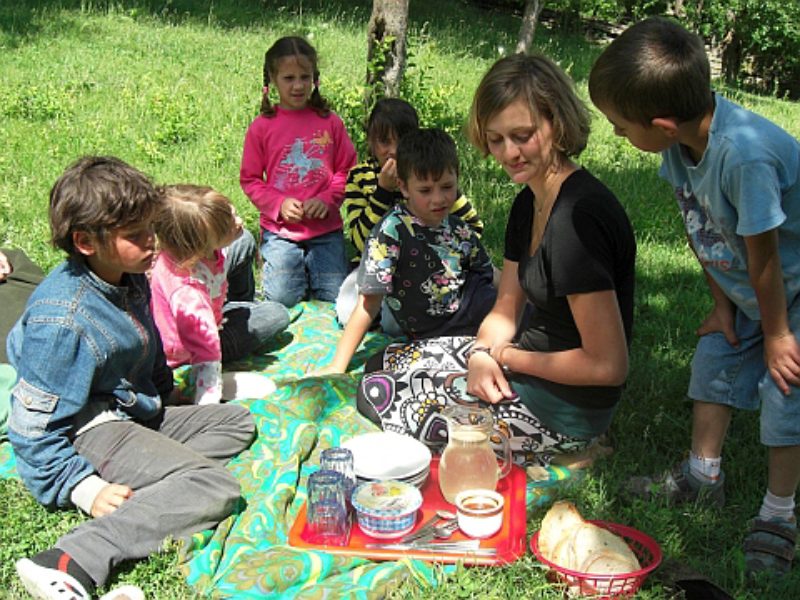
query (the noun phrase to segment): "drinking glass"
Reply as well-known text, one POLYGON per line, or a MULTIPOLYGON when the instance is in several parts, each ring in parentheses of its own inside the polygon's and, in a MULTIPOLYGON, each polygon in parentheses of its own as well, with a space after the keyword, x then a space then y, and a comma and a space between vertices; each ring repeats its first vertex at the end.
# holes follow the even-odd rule
POLYGON ((342 546, 348 544, 350 529, 350 523, 345 498, 345 485, 344 478, 341 473, 330 470, 320 470, 308 476, 307 529, 309 541, 313 543, 342 546))
POLYGON ((356 479, 354 471, 354 459, 351 449, 340 447, 332 447, 322 451, 320 461, 321 469, 335 471, 341 473, 344 479, 346 500, 349 502, 356 483, 356 479))

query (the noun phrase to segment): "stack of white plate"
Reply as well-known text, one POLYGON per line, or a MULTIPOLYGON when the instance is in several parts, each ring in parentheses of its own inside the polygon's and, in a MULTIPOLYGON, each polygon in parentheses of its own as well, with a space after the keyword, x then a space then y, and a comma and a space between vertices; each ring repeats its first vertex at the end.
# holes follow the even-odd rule
POLYGON ((396 480, 411 484, 419 488, 423 486, 429 475, 431 457, 431 453, 427 446, 412 437, 392 432, 374 432, 357 436, 341 444, 352 451, 354 459, 354 470, 359 483, 377 480, 396 480))

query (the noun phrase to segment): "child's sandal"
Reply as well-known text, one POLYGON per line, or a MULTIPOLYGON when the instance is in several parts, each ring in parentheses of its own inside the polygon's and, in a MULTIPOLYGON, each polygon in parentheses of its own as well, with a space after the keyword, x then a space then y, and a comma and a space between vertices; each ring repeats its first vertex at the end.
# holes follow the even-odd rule
POLYGON ((795 553, 795 546, 797 535, 797 527, 791 521, 754 519, 750 531, 744 540, 745 562, 745 569, 748 576, 767 571, 772 571, 778 574, 784 574, 790 572, 795 553))

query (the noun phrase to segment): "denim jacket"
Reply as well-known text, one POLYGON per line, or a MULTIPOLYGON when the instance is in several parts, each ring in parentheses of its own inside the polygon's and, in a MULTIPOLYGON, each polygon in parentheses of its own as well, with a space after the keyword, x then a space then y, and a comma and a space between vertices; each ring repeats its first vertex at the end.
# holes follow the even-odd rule
POLYGON ((93 466, 75 451, 71 443, 80 428, 102 413, 111 413, 115 419, 133 419, 145 421, 158 415, 162 408, 160 396, 169 394, 173 385, 171 372, 166 364, 160 340, 149 310, 149 286, 145 276, 124 274, 121 287, 114 286, 99 278, 80 261, 69 260, 56 268, 33 293, 22 316, 8 336, 8 356, 20 376, 12 392, 9 437, 15 451, 19 475, 38 501, 47 506, 70 506, 70 491, 85 478, 95 473, 93 466))

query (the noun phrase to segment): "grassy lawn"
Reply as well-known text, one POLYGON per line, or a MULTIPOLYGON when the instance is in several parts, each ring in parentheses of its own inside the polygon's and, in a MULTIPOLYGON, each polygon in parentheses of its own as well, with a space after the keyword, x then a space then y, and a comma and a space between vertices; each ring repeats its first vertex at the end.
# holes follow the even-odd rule
MULTIPOLYGON (((274 1, 270 0, 166 0, 138 1, 19 0, 0 4, 0 134, 5 146, 0 153, 0 246, 19 246, 48 270, 62 259, 48 244, 47 204, 49 189, 66 165, 82 154, 113 154, 140 168, 160 183, 192 182, 212 185, 231 198, 253 232, 257 232, 257 213, 238 187, 238 170, 244 133, 259 106, 263 52, 279 35, 306 35, 321 55, 322 90, 345 121, 363 157, 361 86, 365 75, 366 25, 372 3, 367 0, 274 1)), ((742 599, 795 599, 800 588, 800 568, 782 581, 744 582, 741 540, 760 504, 766 483, 766 451, 758 442, 757 414, 736 414, 725 453, 728 505, 722 513, 694 507, 672 508, 625 501, 619 494, 626 477, 669 468, 689 447, 690 406, 684 399, 696 329, 711 304, 698 266, 686 246, 676 204, 667 185, 657 178, 658 157, 642 155, 613 135, 610 126, 594 111, 593 133, 581 162, 620 196, 629 213, 639 242, 636 319, 630 380, 610 433, 615 453, 594 468, 579 486, 563 492, 587 517, 621 522, 642 529, 658 540, 667 556, 686 562, 742 599)), ((461 0, 415 1, 411 2, 410 44, 413 55, 406 98, 416 105, 427 125, 443 125, 456 135, 462 159, 462 185, 487 223, 485 242, 499 265, 506 216, 516 190, 497 167, 478 156, 460 133, 476 83, 495 58, 514 46, 520 21, 502 13, 484 12, 461 0)), ((37 505, 17 481, 0 482, 0 597, 24 597, 13 572, 13 560, 46 548, 82 518, 74 512, 49 513, 37 505)), ((437 590, 398 590, 398 598, 558 598, 531 555, 504 569, 461 569, 437 590)), ((120 572, 118 580, 142 584, 150 598, 186 598, 192 595, 175 566, 176 552, 170 550, 120 572)), ((575 80, 584 99, 589 69, 600 48, 586 40, 539 27, 535 46, 560 62, 575 80)), ((724 93, 800 136, 800 105, 723 89, 724 93)), ((668 598, 656 583, 643 589, 640 598, 668 598)), ((529 532, 536 530, 544 511, 530 513, 529 532)))

